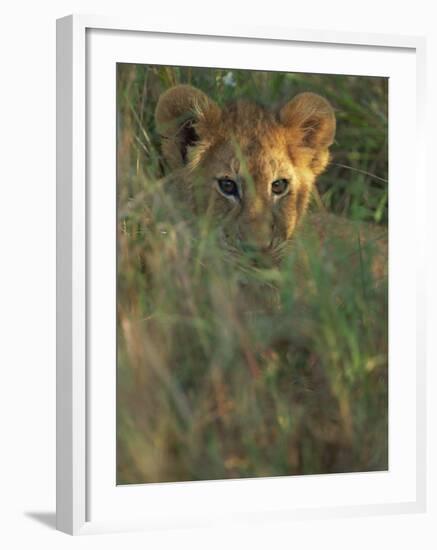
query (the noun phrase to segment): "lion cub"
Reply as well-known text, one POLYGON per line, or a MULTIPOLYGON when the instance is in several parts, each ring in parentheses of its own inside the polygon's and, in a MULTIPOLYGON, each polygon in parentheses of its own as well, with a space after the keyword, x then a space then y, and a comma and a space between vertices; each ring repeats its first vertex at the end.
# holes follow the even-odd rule
MULTIPOLYGON (((238 101, 221 108, 203 92, 189 85, 178 85, 164 92, 159 99, 155 113, 156 127, 162 139, 162 151, 171 173, 167 181, 190 205, 195 216, 208 216, 220 230, 225 244, 234 250, 255 251, 279 260, 306 211, 317 176, 325 170, 330 158, 329 148, 334 141, 336 126, 334 110, 328 101, 319 95, 307 92, 298 94, 275 113, 251 102, 238 101)), ((339 237, 357 237, 344 219, 339 225, 337 216, 319 213, 314 219, 314 229, 323 244, 330 230, 339 231, 339 237)), ((386 242, 380 231, 361 227, 359 237, 364 241, 369 237, 386 242)))

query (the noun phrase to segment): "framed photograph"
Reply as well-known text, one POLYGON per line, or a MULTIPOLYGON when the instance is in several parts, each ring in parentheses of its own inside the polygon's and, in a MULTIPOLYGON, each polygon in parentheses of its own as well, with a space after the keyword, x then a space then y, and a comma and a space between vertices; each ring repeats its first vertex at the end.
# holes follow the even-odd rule
POLYGON ((423 139, 424 42, 423 38, 262 29, 159 28, 137 22, 71 15, 57 21, 57 526, 69 534, 249 521, 424 511, 427 472, 425 468, 424 227, 415 200, 425 194, 423 139))

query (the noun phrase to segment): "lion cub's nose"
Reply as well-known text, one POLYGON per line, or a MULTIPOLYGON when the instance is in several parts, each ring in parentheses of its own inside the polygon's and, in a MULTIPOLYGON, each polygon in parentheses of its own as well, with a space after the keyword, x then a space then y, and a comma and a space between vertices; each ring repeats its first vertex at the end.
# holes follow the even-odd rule
POLYGON ((264 252, 268 250, 271 246, 272 240, 272 228, 267 224, 256 225, 250 224, 243 229, 245 230, 240 230, 239 234, 240 238, 239 240, 241 249, 245 252, 251 253, 264 252))

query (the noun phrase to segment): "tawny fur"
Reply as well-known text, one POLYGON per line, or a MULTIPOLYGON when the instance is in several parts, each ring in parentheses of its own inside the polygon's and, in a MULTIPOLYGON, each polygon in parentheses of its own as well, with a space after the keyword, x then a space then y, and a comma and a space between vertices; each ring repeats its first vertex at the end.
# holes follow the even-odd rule
POLYGON ((247 243, 263 250, 273 249, 290 238, 306 210, 316 177, 325 169, 329 160, 329 146, 333 143, 335 132, 335 118, 333 109, 325 99, 313 93, 301 93, 289 102, 276 114, 254 103, 239 101, 221 108, 201 91, 190 86, 180 85, 167 90, 159 100, 156 111, 156 126, 163 139, 162 151, 171 170, 173 185, 184 188, 184 193, 189 194, 193 208, 199 215, 207 212, 222 225, 227 242, 231 244, 247 243), (219 178, 229 178, 237 182, 242 190, 238 201, 232 201, 217 192, 216 183, 219 178), (288 179, 290 190, 285 196, 278 198, 272 195, 271 183, 280 179, 288 179))
MULTIPOLYGON (((155 113, 156 125, 162 139, 162 151, 171 173, 167 180, 170 186, 189 206, 195 215, 209 216, 214 223, 222 229, 226 245, 237 249, 245 243, 274 257, 286 249, 305 213, 317 178, 326 168, 330 159, 329 148, 334 141, 336 125, 334 110, 326 99, 314 93, 301 93, 294 97, 276 113, 252 102, 238 101, 221 108, 202 91, 187 85, 178 85, 161 94, 155 113), (242 197, 232 202, 217 191, 217 181, 221 178, 229 178, 239 183, 242 197), (288 179, 290 190, 285 196, 278 198, 272 194, 272 182, 279 179, 288 179)), ((356 225, 330 215, 318 214, 309 221, 319 236, 321 245, 325 247, 326 235, 333 233, 339 238, 354 238, 358 235, 356 225)), ((377 239, 381 253, 378 265, 387 266, 387 245, 386 232, 382 239, 379 231, 377 239)), ((375 238, 373 228, 364 224, 359 229, 359 234, 364 243, 375 238)))

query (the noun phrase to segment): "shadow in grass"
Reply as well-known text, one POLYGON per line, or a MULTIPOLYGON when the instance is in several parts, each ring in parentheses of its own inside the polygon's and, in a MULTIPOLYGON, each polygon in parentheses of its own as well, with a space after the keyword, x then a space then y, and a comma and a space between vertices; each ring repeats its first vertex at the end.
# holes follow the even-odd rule
POLYGON ((25 512, 26 516, 52 529, 56 529, 56 512, 25 512))

